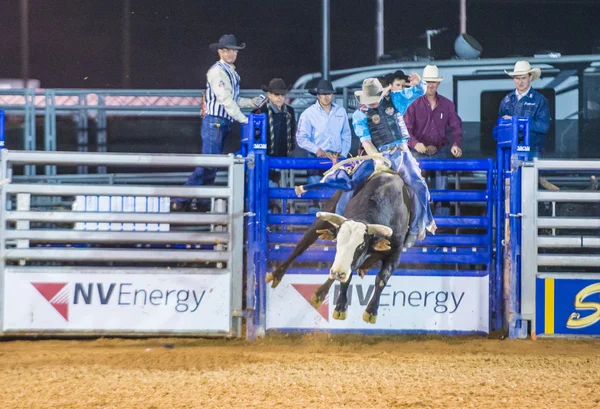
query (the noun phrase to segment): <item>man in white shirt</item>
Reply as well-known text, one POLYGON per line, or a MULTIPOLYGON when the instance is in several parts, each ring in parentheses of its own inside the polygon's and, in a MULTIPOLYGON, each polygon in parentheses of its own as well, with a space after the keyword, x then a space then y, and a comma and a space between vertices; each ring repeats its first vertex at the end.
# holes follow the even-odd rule
MULTIPOLYGON (((202 154, 223 154, 223 140, 228 137, 231 131, 231 122, 237 121, 243 124, 248 123, 248 118, 242 113, 240 108, 254 108, 258 106, 258 99, 240 98, 240 77, 233 64, 236 60, 238 51, 245 48, 245 43, 238 44, 234 35, 226 34, 221 37, 218 43, 210 44, 210 50, 219 54, 219 60, 207 72, 207 78, 203 109, 204 113, 201 132, 202 142, 202 154)), ((189 177, 185 184, 193 186, 214 184, 216 169, 210 168, 198 167, 189 177)), ((210 210, 210 201, 206 200, 200 201, 193 201, 183 198, 178 198, 173 202, 171 207, 173 211, 183 210, 189 204, 190 210, 210 210)))
MULTIPOLYGON (((310 157, 329 158, 333 163, 337 162, 338 157, 346 158, 351 148, 351 132, 347 114, 344 108, 332 102, 335 91, 330 81, 320 80, 317 86, 308 92, 317 96, 317 102, 302 113, 299 119, 296 135, 296 145, 307 151, 310 157)), ((319 171, 311 171, 308 183, 316 183, 320 180, 319 171)))

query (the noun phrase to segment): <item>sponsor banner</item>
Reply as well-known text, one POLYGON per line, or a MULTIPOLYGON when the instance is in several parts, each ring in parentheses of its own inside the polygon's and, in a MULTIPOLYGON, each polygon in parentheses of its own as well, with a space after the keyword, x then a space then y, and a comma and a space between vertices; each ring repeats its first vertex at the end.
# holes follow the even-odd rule
POLYGON ((375 290, 375 276, 353 277, 348 293, 348 317, 344 320, 334 320, 332 316, 340 289, 340 285, 337 281, 331 288, 323 304, 316 310, 310 303, 311 295, 328 279, 326 275, 287 274, 275 290, 268 287, 267 300, 267 329, 330 329, 353 330, 408 331, 452 331, 489 332, 489 277, 407 276, 392 276, 382 294, 376 324, 370 324, 363 321, 362 316, 375 290))
POLYGON ((4 330, 77 330, 154 331, 230 331, 230 302, 231 274, 209 275, 175 274, 171 275, 145 274, 81 274, 75 273, 43 274, 7 272, 5 281, 4 330))
POLYGON ((600 276, 595 279, 560 278, 536 278, 536 335, 600 335, 600 276))

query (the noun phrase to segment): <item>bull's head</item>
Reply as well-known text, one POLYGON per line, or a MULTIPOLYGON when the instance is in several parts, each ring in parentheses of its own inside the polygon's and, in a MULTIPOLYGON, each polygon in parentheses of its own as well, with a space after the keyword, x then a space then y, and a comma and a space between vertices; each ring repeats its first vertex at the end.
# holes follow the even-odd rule
POLYGON ((336 230, 327 230, 321 231, 321 238, 326 239, 331 239, 335 238, 337 240, 335 257, 334 262, 330 270, 330 278, 345 282, 349 280, 352 272, 362 265, 372 251, 386 251, 391 249, 388 238, 393 234, 393 230, 389 227, 378 224, 368 224, 363 222, 355 221, 333 213, 322 212, 318 212, 317 217, 328 222, 334 226, 336 230))

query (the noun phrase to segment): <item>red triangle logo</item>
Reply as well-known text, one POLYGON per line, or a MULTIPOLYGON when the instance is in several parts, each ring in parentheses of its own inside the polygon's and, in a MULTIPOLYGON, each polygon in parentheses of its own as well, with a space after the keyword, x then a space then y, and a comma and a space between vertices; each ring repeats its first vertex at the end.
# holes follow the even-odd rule
MULTIPOLYGON (((322 285, 318 284, 291 284, 303 297, 310 305, 310 300, 315 291, 322 285)), ((322 317, 328 322, 329 310, 329 302, 327 296, 325 300, 322 304, 317 310, 322 317)))
POLYGON ((66 287, 67 283, 33 283, 31 283, 38 291, 52 306, 68 323, 69 317, 69 296, 68 289, 66 287))

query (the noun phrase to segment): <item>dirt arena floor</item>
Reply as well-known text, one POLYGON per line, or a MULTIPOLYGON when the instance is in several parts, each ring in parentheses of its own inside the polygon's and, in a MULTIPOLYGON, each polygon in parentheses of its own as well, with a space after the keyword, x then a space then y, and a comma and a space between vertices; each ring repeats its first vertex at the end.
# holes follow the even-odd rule
POLYGON ((252 343, 236 340, 163 339, 135 340, 105 339, 86 341, 13 341, 0 343, 0 408, 136 408, 151 409, 174 408, 535 408, 600 408, 600 341, 526 340, 526 341, 472 338, 334 336, 319 334, 290 336, 274 335, 252 343))

